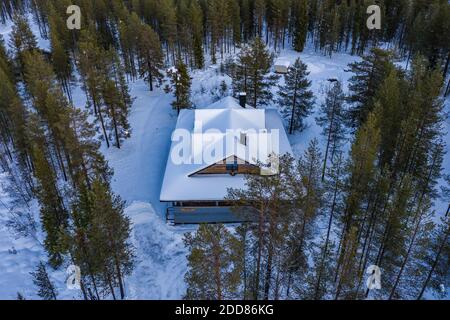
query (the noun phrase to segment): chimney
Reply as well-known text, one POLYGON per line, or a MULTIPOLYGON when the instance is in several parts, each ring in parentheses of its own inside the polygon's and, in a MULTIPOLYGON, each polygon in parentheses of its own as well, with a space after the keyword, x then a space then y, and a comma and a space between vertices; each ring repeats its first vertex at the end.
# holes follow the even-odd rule
POLYGON ((239 103, 242 108, 246 108, 246 93, 244 92, 240 92, 239 95, 239 103))
POLYGON ((240 132, 240 144, 241 144, 246 146, 247 144, 247 134, 244 132, 240 132))

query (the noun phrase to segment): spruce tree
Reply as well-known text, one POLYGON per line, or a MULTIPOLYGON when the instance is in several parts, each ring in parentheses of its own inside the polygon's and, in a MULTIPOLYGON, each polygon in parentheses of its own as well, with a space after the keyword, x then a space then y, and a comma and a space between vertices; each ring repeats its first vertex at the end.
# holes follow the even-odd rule
POLYGON ((179 113, 181 109, 190 108, 192 104, 190 100, 191 79, 186 66, 180 59, 178 61, 174 68, 170 69, 169 72, 170 80, 174 94, 176 100, 172 102, 172 105, 177 111, 179 113))
POLYGON ((289 120, 289 127, 288 131, 291 135, 296 130, 303 130, 305 126, 302 119, 306 118, 311 112, 313 107, 313 94, 311 90, 310 91, 311 81, 307 79, 309 72, 307 72, 307 66, 298 58, 293 65, 289 68, 288 72, 284 77, 286 84, 279 86, 278 96, 279 94, 278 104, 280 105, 281 111, 285 119, 289 120))

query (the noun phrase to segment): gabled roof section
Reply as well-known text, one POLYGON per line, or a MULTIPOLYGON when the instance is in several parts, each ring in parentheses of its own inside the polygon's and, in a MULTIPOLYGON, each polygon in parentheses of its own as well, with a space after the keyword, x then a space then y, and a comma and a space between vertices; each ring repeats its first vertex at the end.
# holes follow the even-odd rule
POLYGON ((199 175, 208 170, 208 169, 217 165, 221 165, 226 164, 226 161, 231 161, 231 159, 229 158, 234 158, 233 160, 233 164, 235 160, 238 164, 244 164, 249 165, 255 168, 259 168, 256 163, 251 163, 240 158, 236 156, 229 156, 229 157, 223 158, 223 159, 216 162, 198 170, 190 174, 189 173, 189 177, 196 176, 194 175, 199 175))
MULTIPOLYGON (((242 109, 242 108, 237 99, 231 96, 227 96, 215 102, 207 107, 207 109, 242 109)), ((253 108, 247 105, 246 104, 246 108, 253 108)))
POLYGON ((263 109, 244 109, 205 109, 195 110, 195 117, 194 132, 200 132, 204 133, 209 130, 213 129, 224 133, 228 130, 247 130, 251 129, 258 130, 265 128, 265 113, 263 109))

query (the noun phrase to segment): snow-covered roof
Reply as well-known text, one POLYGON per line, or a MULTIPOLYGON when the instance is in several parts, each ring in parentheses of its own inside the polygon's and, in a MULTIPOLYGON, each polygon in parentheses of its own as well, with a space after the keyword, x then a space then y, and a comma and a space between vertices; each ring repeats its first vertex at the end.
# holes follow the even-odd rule
MULTIPOLYGON (((227 96, 215 102, 207 107, 206 109, 242 109, 242 108, 239 103, 239 101, 231 96, 227 96)), ((251 107, 247 105, 246 107, 251 108, 251 107)))
POLYGON ((276 66, 283 66, 287 68, 290 66, 290 62, 287 60, 281 59, 277 59, 274 64, 276 66))
MULTIPOLYGON (((276 109, 240 109, 232 107, 224 109, 181 110, 172 139, 172 143, 166 166, 160 197, 160 201, 216 201, 223 200, 227 193, 227 188, 245 188, 245 182, 243 174, 233 176, 226 174, 202 175, 191 175, 215 163, 233 155, 250 163, 267 162, 260 155, 273 152, 279 154, 292 153, 291 148, 280 117, 276 109), (191 147, 180 152, 179 139, 175 137, 180 129, 191 134, 191 147), (239 132, 244 132, 247 136, 248 142, 245 146, 239 143, 239 132), (173 155, 181 155, 186 160, 181 163, 177 160, 174 161, 173 155), (234 147, 228 150, 226 142, 235 139, 234 147), (206 150, 209 159, 204 159, 206 150), (266 141, 262 144, 255 141, 266 141), (266 149, 262 153, 260 149, 266 149)), ((224 98, 226 103, 230 99, 224 98)))

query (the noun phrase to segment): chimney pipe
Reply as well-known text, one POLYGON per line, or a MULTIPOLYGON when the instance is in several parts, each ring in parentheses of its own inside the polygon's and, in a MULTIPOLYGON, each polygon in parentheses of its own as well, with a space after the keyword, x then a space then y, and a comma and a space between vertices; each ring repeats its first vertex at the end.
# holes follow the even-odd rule
POLYGON ((239 103, 242 108, 246 108, 246 93, 244 92, 240 92, 239 95, 239 103))

